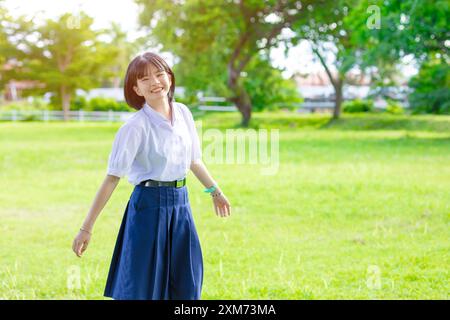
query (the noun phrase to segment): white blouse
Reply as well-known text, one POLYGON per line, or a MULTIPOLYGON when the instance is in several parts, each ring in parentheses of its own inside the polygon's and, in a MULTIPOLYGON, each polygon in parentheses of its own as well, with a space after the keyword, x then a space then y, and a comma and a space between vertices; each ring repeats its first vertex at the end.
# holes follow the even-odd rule
POLYGON ((107 174, 119 177, 128 176, 128 181, 135 186, 144 180, 151 179, 161 181, 173 181, 185 178, 192 162, 201 159, 202 154, 199 139, 192 114, 188 107, 181 103, 173 101, 172 117, 173 123, 155 110, 146 103, 143 107, 132 115, 119 129, 116 134, 108 161, 107 174))

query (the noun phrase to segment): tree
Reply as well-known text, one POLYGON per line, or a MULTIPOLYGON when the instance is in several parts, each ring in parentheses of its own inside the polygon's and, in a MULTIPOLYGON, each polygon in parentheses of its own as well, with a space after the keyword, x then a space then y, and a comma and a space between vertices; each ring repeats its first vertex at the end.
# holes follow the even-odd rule
POLYGON ((409 97, 410 106, 415 112, 422 113, 450 114, 450 65, 442 62, 441 59, 431 59, 431 58, 422 64, 419 73, 411 79, 409 84, 413 91, 409 97))
POLYGON ((366 43, 366 48, 363 59, 367 66, 379 66, 385 63, 399 63, 405 56, 413 56, 417 65, 420 69, 419 74, 410 81, 410 86, 414 89, 409 98, 411 107, 415 108, 419 111, 433 112, 437 113, 448 112, 448 98, 450 94, 448 73, 449 55, 449 49, 448 40, 450 36, 448 25, 450 18, 450 4, 447 0, 429 1, 407 0, 379 0, 375 1, 361 0, 358 5, 357 12, 363 13, 369 5, 375 6, 380 12, 382 18, 380 28, 368 28, 364 26, 365 21, 354 16, 351 20, 353 31, 353 42, 366 43))
POLYGON ((21 61, 24 57, 24 53, 18 48, 23 40, 29 34, 24 30, 30 27, 31 22, 23 16, 13 18, 9 13, 6 8, 0 5, 0 88, 2 88, 12 79, 19 78, 18 74, 21 72, 22 66, 19 61, 21 61), (10 66, 6 66, 9 62, 10 66))
POLYGON ((105 77, 112 74, 110 68, 117 55, 117 49, 97 40, 100 33, 91 29, 93 19, 83 13, 77 16, 66 13, 56 21, 48 20, 42 25, 37 27, 32 31, 37 38, 27 42, 27 57, 25 61, 26 71, 22 76, 29 79, 37 80, 46 86, 37 91, 49 91, 54 93, 61 104, 64 112, 64 120, 68 120, 68 114, 70 107, 70 102, 76 89, 89 89, 97 85, 105 77))
POLYGON ((6 29, 7 25, 10 20, 10 18, 7 12, 4 8, 0 6, 0 86, 3 87, 7 81, 6 77, 6 73, 4 69, 4 65, 11 56, 11 52, 12 52, 14 47, 9 40, 8 33, 6 29))
MULTIPOLYGON (((343 98, 343 86, 348 80, 347 75, 350 70, 358 64, 358 53, 362 48, 351 42, 352 30, 346 19, 350 12, 357 2, 356 0, 338 0, 325 9, 317 10, 315 15, 311 19, 305 20, 305 19, 294 22, 293 29, 296 33, 296 37, 292 43, 296 44, 301 40, 307 40, 310 44, 313 52, 323 67, 335 92, 335 103, 333 113, 333 120, 340 117, 343 98), (332 59, 326 57, 332 55, 332 59)), ((307 9, 311 10, 315 9, 312 6, 307 9)))
POLYGON ((137 54, 141 50, 142 50, 145 43, 145 38, 139 38, 133 41, 129 40, 127 37, 127 33, 121 29, 120 25, 114 22, 113 22, 108 30, 104 30, 105 35, 106 35, 110 38, 109 45, 112 49, 116 50, 116 57, 112 63, 111 69, 112 83, 111 83, 114 88, 118 88, 123 85, 124 78, 126 71, 127 67, 133 56, 137 54))
POLYGON ((252 109, 256 111, 261 111, 265 109, 273 110, 280 107, 292 109, 296 108, 296 104, 297 104, 303 101, 298 92, 297 86, 296 82, 289 79, 283 79, 281 70, 273 68, 268 57, 263 56, 259 56, 251 59, 247 68, 248 71, 242 75, 242 84, 251 97, 252 105, 252 109))
POLYGON ((318 3, 317 7, 324 4, 328 1, 302 1, 284 0, 256 1, 230 0, 226 1, 206 0, 175 1, 159 0, 153 1, 135 0, 141 7, 140 22, 142 26, 150 26, 152 36, 155 42, 161 44, 163 49, 173 52, 182 62, 184 71, 184 75, 195 73, 190 79, 198 78, 199 84, 203 84, 220 92, 227 92, 226 97, 237 106, 242 115, 242 126, 248 126, 251 117, 252 105, 251 98, 242 80, 242 75, 249 71, 248 66, 252 59, 258 59, 258 55, 263 55, 280 42, 280 35, 283 29, 290 28, 293 22, 311 13, 303 9, 310 3, 318 3))

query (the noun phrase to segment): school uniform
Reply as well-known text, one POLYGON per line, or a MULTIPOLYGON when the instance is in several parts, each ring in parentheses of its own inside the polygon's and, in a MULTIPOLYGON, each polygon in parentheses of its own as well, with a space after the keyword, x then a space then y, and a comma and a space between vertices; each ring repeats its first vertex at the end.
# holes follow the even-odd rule
POLYGON ((192 115, 188 107, 181 103, 173 102, 172 122, 145 103, 143 108, 133 114, 117 131, 108 160, 107 174, 121 177, 128 176, 128 181, 135 186, 126 207, 117 238, 103 295, 119 300, 181 299, 188 300, 200 299, 203 280, 203 263, 202 252, 191 209, 185 179, 190 167, 191 162, 202 158, 200 143, 192 115), (169 182, 178 181, 174 186, 157 186, 158 182, 169 182))

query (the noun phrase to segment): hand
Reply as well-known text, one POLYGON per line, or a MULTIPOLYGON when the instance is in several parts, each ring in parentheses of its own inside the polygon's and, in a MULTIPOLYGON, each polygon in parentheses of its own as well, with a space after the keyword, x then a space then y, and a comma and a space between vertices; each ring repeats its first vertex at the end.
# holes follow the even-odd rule
POLYGON ((82 253, 86 250, 91 237, 91 236, 92 235, 85 231, 80 230, 79 232, 73 241, 72 248, 72 249, 78 257, 81 257, 82 253))
POLYGON ((228 200, 225 195, 222 192, 220 195, 213 197, 212 198, 216 214, 216 215, 220 215, 222 217, 226 217, 230 215, 231 213, 231 208, 228 200))

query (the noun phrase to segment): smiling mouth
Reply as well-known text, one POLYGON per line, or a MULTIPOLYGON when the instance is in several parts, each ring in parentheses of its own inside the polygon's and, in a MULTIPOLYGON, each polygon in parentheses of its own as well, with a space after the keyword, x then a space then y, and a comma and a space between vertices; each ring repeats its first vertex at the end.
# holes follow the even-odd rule
POLYGON ((154 90, 150 91, 153 93, 155 93, 163 90, 163 88, 161 87, 159 88, 158 88, 154 90))

